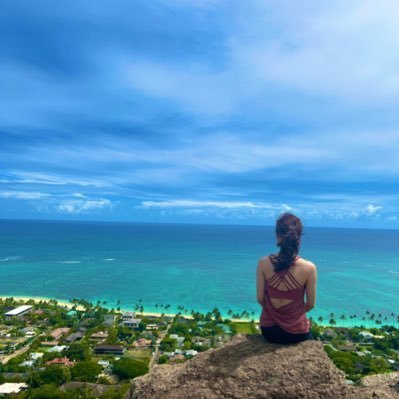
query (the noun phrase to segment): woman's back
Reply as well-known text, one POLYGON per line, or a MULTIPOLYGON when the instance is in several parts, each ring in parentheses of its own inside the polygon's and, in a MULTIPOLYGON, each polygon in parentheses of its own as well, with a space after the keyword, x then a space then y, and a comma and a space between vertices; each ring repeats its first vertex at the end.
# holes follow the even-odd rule
POLYGON ((280 248, 279 252, 263 258, 259 260, 257 271, 257 299, 262 308, 262 312, 260 316, 260 326, 266 339, 272 338, 273 342, 289 343, 308 339, 310 322, 306 317, 306 312, 314 308, 316 293, 316 268, 313 263, 298 256, 303 226, 299 218, 289 213, 285 213, 279 217, 276 223, 276 232, 277 244, 280 248))
MULTIPOLYGON (((263 273, 266 283, 270 283, 269 287, 272 287, 280 291, 291 291, 295 288, 299 288, 298 285, 306 290, 306 284, 311 276, 315 268, 314 264, 297 256, 292 265, 287 269, 282 271, 276 272, 274 266, 271 261, 269 256, 262 259, 260 263, 263 270, 263 273)), ((269 295, 272 304, 275 309, 277 309, 293 301, 295 299, 285 299, 277 296, 269 295)))

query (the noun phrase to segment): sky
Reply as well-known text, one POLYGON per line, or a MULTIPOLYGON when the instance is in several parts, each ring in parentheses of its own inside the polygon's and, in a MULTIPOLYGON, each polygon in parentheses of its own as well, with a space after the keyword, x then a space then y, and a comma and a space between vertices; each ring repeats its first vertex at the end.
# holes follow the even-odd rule
POLYGON ((245 0, 159 0, 111 1, 95 0, 58 2, 42 0, 3 0, 0 12, 0 219, 42 219, 271 225, 282 211, 295 212, 308 226, 399 228, 399 17, 399 3, 395 0, 277 1, 245 0))

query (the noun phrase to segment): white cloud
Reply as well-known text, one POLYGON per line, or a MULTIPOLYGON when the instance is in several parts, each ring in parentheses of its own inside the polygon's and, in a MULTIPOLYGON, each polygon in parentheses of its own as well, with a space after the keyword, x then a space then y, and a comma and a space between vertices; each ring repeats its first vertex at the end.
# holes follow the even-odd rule
MULTIPOLYGON (((38 172, 28 172, 15 170, 11 172, 12 176, 11 178, 5 179, 2 182, 6 183, 25 184, 61 185, 74 185, 86 187, 87 186, 103 187, 105 182, 92 178, 64 176, 38 172)), ((47 160, 54 160, 53 165, 58 163, 57 158, 59 161, 63 154, 61 149, 52 147, 44 148, 40 150, 33 148, 29 151, 25 152, 21 159, 27 159, 30 155, 32 151, 32 159, 40 157, 47 160), (36 155, 33 154, 35 151, 36 155)), ((66 161, 71 163, 71 158, 66 161)))
POLYGON ((45 198, 51 196, 50 194, 39 192, 16 191, 1 191, 0 193, 0 197, 3 198, 9 198, 25 200, 35 200, 45 198))
POLYGON ((97 200, 70 200, 64 201, 57 206, 58 211, 64 213, 77 214, 84 213, 90 211, 97 210, 105 208, 109 208, 112 206, 112 202, 107 199, 99 199, 97 200))
POLYGON ((220 201, 207 201, 185 200, 170 200, 168 201, 144 201, 140 204, 142 208, 203 208, 201 207, 210 208, 222 208, 226 209, 247 208, 270 209, 276 208, 270 204, 249 202, 220 201))
POLYGON ((370 215, 374 215, 375 214, 382 209, 382 206, 378 206, 370 204, 368 204, 366 208, 365 212, 370 215))
POLYGON ((396 0, 382 0, 378 2, 371 0, 339 1, 327 3, 306 1, 269 2, 247 1, 244 6, 237 3, 230 8, 231 31, 226 34, 222 65, 215 66, 210 59, 194 62, 180 63, 151 60, 128 62, 123 73, 133 88, 151 96, 174 101, 195 114, 222 115, 233 113, 241 105, 261 99, 267 102, 274 88, 280 91, 294 91, 309 95, 318 95, 330 99, 337 96, 341 101, 354 104, 365 103, 374 105, 377 100, 388 103, 399 98, 399 74, 397 68, 397 55, 399 51, 399 26, 397 22, 399 17, 399 6, 396 0))

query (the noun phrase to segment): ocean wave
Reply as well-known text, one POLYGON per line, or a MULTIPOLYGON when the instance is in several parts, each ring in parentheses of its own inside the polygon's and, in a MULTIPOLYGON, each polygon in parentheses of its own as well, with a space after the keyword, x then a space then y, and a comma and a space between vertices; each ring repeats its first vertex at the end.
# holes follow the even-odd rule
POLYGON ((389 270, 389 273, 395 274, 399 274, 399 271, 395 271, 389 270))
POLYGON ((19 259, 20 258, 22 257, 20 256, 10 256, 8 257, 2 258, 1 257, 0 262, 5 262, 19 259))
POLYGON ((67 260, 65 261, 60 261, 60 263, 65 264, 75 264, 83 262, 80 260, 67 260))
POLYGON ((108 262, 116 260, 113 258, 105 258, 104 261, 108 262))

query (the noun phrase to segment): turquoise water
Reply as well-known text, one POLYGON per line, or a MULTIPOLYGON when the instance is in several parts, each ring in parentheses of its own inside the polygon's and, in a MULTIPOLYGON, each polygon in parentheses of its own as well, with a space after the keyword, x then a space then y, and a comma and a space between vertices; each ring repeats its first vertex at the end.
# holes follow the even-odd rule
MULTIPOLYGON (((239 312, 246 310, 258 316, 260 311, 255 292, 255 274, 258 258, 276 250, 273 227, 246 226, 147 224, 72 222, 0 221, 0 296, 35 296, 61 299, 84 298, 91 301, 104 300, 111 306, 116 306, 119 300, 123 308, 133 308, 140 298, 146 311, 159 310, 155 304, 170 304, 170 311, 176 311, 179 304, 190 310, 208 311, 217 306, 225 315, 229 309, 239 312)), ((330 313, 362 316, 367 311, 388 315, 392 312, 396 314, 399 295, 399 231, 319 228, 305 229, 302 245, 301 256, 316 263, 319 273, 317 306, 312 315, 327 318, 330 313)))

